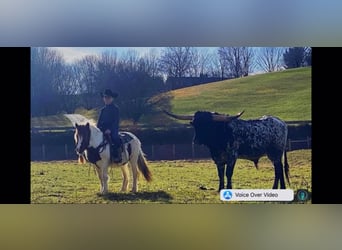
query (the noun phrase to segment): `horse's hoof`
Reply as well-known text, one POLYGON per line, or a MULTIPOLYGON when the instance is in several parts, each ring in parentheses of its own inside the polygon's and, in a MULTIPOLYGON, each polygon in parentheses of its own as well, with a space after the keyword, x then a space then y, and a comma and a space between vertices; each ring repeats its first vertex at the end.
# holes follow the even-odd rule
POLYGON ((108 194, 108 190, 107 192, 100 192, 99 191, 98 196, 104 196, 108 194))

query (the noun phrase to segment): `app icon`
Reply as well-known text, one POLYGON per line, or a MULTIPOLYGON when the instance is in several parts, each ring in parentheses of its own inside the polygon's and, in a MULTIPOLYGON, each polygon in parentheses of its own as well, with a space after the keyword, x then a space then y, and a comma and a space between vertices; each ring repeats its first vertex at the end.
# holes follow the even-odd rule
POLYGON ((229 200, 231 199, 233 195, 231 191, 227 190, 223 192, 223 195, 224 199, 229 200))
POLYGON ((304 201, 308 200, 309 196, 309 192, 307 190, 303 189, 299 189, 297 192, 297 196, 296 194, 298 201, 304 201))

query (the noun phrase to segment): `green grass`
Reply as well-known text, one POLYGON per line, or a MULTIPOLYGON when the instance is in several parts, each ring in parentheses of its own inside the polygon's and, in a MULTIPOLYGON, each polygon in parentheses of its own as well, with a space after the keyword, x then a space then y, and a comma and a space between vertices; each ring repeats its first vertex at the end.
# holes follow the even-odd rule
MULTIPOLYGON (((184 161, 149 161, 149 167, 153 175, 153 182, 147 183, 140 175, 139 186, 139 192, 135 194, 128 192, 119 192, 122 183, 121 172, 119 168, 112 168, 109 172, 109 194, 105 196, 98 195, 100 184, 91 164, 80 165, 75 161, 31 162, 31 203, 151 203, 182 204, 186 203, 195 204, 209 203, 214 204, 223 204, 217 191, 218 185, 218 179, 216 167, 212 160, 184 161)), ((233 188, 240 189, 270 189, 273 184, 274 173, 271 162, 264 156, 260 161, 258 171, 252 162, 245 160, 239 159, 236 164, 233 177, 233 188)), ((288 152, 288 159, 290 167, 290 173, 291 189, 296 190, 301 188, 308 189, 311 193, 311 150, 297 150, 288 152)))
POLYGON ((285 120, 311 120, 311 67, 291 69, 280 72, 269 73, 228 80, 186 88, 175 90, 171 92, 173 106, 172 111, 180 114, 192 114, 196 111, 201 110, 215 111, 220 113, 233 114, 246 110, 242 118, 256 118, 266 114, 274 115, 285 120))

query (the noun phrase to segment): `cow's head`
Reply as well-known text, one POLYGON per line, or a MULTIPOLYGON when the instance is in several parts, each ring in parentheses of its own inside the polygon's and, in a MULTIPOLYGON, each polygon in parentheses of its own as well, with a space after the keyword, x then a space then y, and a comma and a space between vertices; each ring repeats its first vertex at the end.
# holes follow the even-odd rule
POLYGON ((214 112, 202 111, 198 111, 193 115, 176 115, 166 111, 163 111, 168 115, 174 118, 182 120, 189 120, 191 125, 195 128, 195 134, 193 139, 194 143, 207 145, 209 146, 214 144, 223 137, 224 129, 227 123, 231 122, 233 120, 238 118, 242 115, 244 111, 241 112, 236 115, 232 116, 218 113, 214 112))

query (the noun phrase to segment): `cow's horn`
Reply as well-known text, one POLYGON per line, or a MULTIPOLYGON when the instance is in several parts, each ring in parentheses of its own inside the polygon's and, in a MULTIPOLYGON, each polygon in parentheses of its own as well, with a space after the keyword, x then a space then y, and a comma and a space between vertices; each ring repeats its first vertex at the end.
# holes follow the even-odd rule
POLYGON ((212 114, 212 119, 215 121, 221 121, 228 122, 234 119, 236 119, 240 117, 244 112, 244 111, 241 112, 233 116, 226 115, 220 114, 212 114))
POLYGON ((180 120, 191 120, 195 117, 192 115, 179 115, 173 114, 165 110, 163 110, 163 112, 172 117, 180 120))

